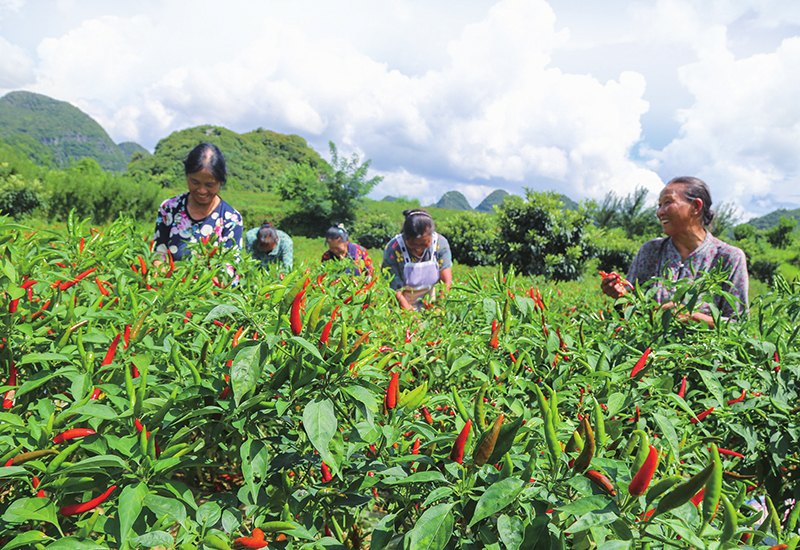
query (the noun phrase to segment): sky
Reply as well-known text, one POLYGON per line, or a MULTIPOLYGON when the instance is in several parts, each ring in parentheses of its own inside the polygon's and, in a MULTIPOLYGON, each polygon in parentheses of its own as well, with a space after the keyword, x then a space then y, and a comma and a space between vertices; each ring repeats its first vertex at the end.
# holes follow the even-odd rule
POLYGON ((342 153, 372 160, 370 174, 385 178, 369 196, 404 195, 430 205, 448 190, 460 190, 474 207, 495 188, 522 195, 525 190, 554 190, 571 198, 601 200, 610 190, 622 197, 644 185, 653 201, 667 180, 680 175, 698 176, 709 184, 715 207, 725 202, 737 207, 741 221, 779 209, 800 206, 800 2, 781 0, 626 1, 544 0, 341 0, 206 1, 202 0, 0 0, 0 96, 15 89, 32 91, 74 104, 99 122, 116 142, 135 141, 151 151, 170 132, 203 124, 219 125, 241 133, 260 128, 300 135, 326 158, 331 140, 342 153))

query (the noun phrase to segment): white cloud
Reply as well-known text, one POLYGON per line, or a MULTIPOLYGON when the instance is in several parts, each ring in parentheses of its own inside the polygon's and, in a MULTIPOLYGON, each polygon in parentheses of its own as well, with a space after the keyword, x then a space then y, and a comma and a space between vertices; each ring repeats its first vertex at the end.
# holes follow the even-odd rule
POLYGON ((5 89, 9 90, 24 87, 31 82, 33 75, 33 62, 23 49, 10 43, 0 36, 0 89, 5 89))

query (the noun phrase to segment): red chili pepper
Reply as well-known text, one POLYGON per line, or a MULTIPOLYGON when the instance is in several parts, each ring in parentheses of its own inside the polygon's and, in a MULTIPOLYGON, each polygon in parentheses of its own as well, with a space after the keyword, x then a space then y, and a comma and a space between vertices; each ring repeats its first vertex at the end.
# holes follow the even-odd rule
POLYGON ((393 373, 387 389, 386 398, 386 408, 390 410, 395 408, 398 399, 399 389, 399 371, 392 372, 393 373))
POLYGON ((492 324, 492 330, 490 339, 489 346, 494 349, 498 349, 499 345, 498 339, 499 335, 499 327, 496 319, 493 319, 492 324))
POLYGON ((20 286, 20 288, 25 289, 30 289, 33 285, 37 284, 37 281, 30 279, 23 282, 20 286))
POLYGON ((59 513, 64 516, 77 515, 92 509, 105 501, 116 488, 116 485, 111 485, 104 493, 97 497, 88 501, 82 503, 65 506, 61 508, 59 513))
POLYGON ((631 372, 630 377, 632 378, 636 376, 645 366, 648 357, 651 351, 651 347, 648 347, 637 362, 631 372))
POLYGON ((746 390, 743 389, 741 394, 738 398, 730 400, 727 401, 727 405, 730 405, 743 401, 746 395, 746 390))
POLYGON ((12 314, 16 312, 18 307, 19 299, 14 299, 9 302, 8 311, 8 312, 12 314))
POLYGON ((268 546, 268 544, 264 539, 260 539, 253 537, 239 537, 234 540, 233 546, 233 550, 254 549, 258 549, 263 548, 268 546))
POLYGON ((703 488, 693 497, 691 498, 691 502, 697 507, 698 507, 703 498, 705 490, 705 488, 703 488))
POLYGON ((240 327, 235 334, 232 341, 232 347, 236 347, 238 345, 239 341, 244 329, 244 327, 240 327))
POLYGON ((335 320, 337 313, 337 312, 340 307, 340 305, 337 305, 333 310, 331 314, 331 319, 334 320, 335 320))
MULTIPOLYGON (((720 448, 717 449, 720 454, 721 454, 742 458, 744 458, 744 455, 738 452, 726 449, 720 448)), ((709 451, 711 450, 709 447, 709 451)))
POLYGON ((776 373, 780 371, 779 356, 777 350, 775 350, 774 353, 774 361, 776 364, 774 368, 774 372, 776 372, 776 373))
POLYGON ((97 266, 86 270, 80 274, 70 281, 65 281, 59 285, 59 289, 63 291, 66 290, 84 278, 92 273, 97 270, 97 266))
POLYGON ((417 455, 419 454, 420 442, 421 442, 420 438, 416 438, 416 439, 412 446, 412 450, 411 454, 413 455, 417 455))
POLYGON ((433 420, 431 415, 427 408, 424 405, 421 409, 424 417, 426 421, 427 422, 432 425, 433 424, 433 420))
MULTIPOLYGON (((3 403, 3 409, 10 409, 13 407, 16 390, 9 390, 4 394, 3 403)), ((10 369, 9 378, 6 385, 13 386, 17 386, 17 376, 18 372, 16 366, 12 361, 10 369)))
POLYGON ((81 237, 81 238, 79 246, 79 254, 83 254, 82 253, 84 249, 85 241, 84 237, 81 237))
POLYGON ((559 341, 559 345, 560 349, 567 349, 567 347, 560 334, 560 327, 556 327, 556 333, 558 337, 559 341))
POLYGON ((130 324, 126 324, 125 327, 123 337, 123 349, 127 349, 129 345, 131 326, 130 324))
POLYGON ((77 438, 95 434, 96 433, 94 430, 81 428, 74 428, 65 431, 57 435, 53 439, 53 444, 59 444, 69 440, 77 438))
POLYGON ((333 477, 326 463, 323 460, 322 464, 321 469, 323 483, 331 481, 333 477))
POLYGON ((114 359, 116 351, 121 335, 122 334, 118 333, 113 340, 101 364, 101 367, 112 363, 114 359))
POLYGON ((95 388, 93 391, 93 392, 90 397, 90 400, 97 400, 102 392, 100 388, 95 388))
POLYGON ((322 333, 320 337, 320 345, 328 345, 330 332, 332 327, 332 320, 329 320, 323 329, 322 333))
POLYGON ((684 398, 686 389, 687 377, 683 375, 680 388, 678 394, 679 397, 684 398))
POLYGON ((100 292, 102 296, 107 296, 111 293, 108 290, 103 287, 102 283, 99 278, 100 277, 95 277, 95 281, 100 292))
POLYGON ((699 414, 694 418, 690 419, 690 422, 694 424, 706 418, 714 409, 714 407, 712 407, 699 414))
POLYGON ((306 290, 301 290, 294 298, 291 306, 290 317, 290 326, 292 334, 296 336, 300 335, 302 331, 302 319, 300 309, 301 300, 302 300, 306 290))
POLYGON ((412 333, 410 333, 409 328, 405 328, 405 343, 411 343, 412 341, 412 337, 417 333, 419 329, 417 329, 412 333))
POLYGON ((541 315, 543 331, 546 338, 547 336, 548 338, 549 334, 546 324, 545 318, 543 313, 541 315))
POLYGON ((465 425, 456 439, 450 454, 450 459, 459 463, 459 464, 463 463, 464 449, 471 427, 471 421, 469 418, 465 425))
POLYGON ((165 276, 169 278, 173 273, 175 268, 173 256, 169 250, 167 251, 168 257, 169 268, 165 276))
POLYGON ((659 455, 655 446, 649 444, 649 452, 638 472, 635 475, 629 485, 629 494, 634 497, 638 497, 644 495, 648 488, 657 467, 659 455))

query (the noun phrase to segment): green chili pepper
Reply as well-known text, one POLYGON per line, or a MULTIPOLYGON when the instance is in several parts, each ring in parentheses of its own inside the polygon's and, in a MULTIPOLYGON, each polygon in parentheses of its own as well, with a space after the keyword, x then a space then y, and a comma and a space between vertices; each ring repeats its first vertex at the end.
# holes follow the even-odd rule
POLYGON ((621 457, 625 457, 630 456, 639 440, 640 433, 645 433, 640 430, 635 430, 630 437, 630 438, 625 446, 621 452, 621 457))
POLYGON ((156 413, 150 421, 151 425, 156 426, 161 424, 165 416, 173 406, 178 392, 178 387, 173 389, 173 390, 170 396, 164 404, 156 413))
POLYGON ((579 340, 580 338, 581 347, 585 347, 584 323, 583 319, 582 318, 579 327, 579 340))
POLYGON ((732 503, 735 509, 738 510, 742 505, 746 496, 746 485, 741 482, 737 482, 737 493, 732 503))
MULTIPOLYGON (((160 428, 155 428, 148 437, 146 434, 147 443, 147 447, 146 449, 148 458, 152 461, 156 461, 156 448, 155 444, 156 440, 156 434, 160 428)), ((144 433, 147 430, 143 430, 144 433)))
POLYGON ((554 424, 559 421, 560 418, 558 410, 558 403, 557 392, 552 388, 548 388, 550 397, 549 404, 549 409, 553 416, 553 422, 554 424))
POLYGON ((480 430, 486 430, 488 426, 487 427, 485 416, 485 410, 484 397, 489 383, 485 382, 484 383, 477 393, 474 405, 474 414, 476 422, 480 430))
POLYGON ((509 454, 510 453, 506 453, 504 457, 502 465, 499 476, 500 480, 510 477, 513 472, 513 463, 509 454))
MULTIPOLYGON (((800 514, 800 503, 796 502, 792 510, 787 519, 787 524, 786 524, 788 532, 795 532, 800 514)), ((744 484, 741 485, 744 486, 744 484)))
POLYGON ((457 390, 454 385, 451 390, 452 397, 457 410, 461 417, 464 422, 471 421, 471 419, 468 414, 458 394, 457 390))
POLYGON ((646 495, 646 504, 648 505, 684 478, 678 475, 672 475, 667 477, 663 478, 649 489, 646 495))
POLYGON ((681 506, 692 499, 703 487, 716 468, 716 464, 712 461, 700 472, 688 480, 678 485, 663 497, 661 499, 654 514, 651 519, 661 514, 681 506))
POLYGON ((207 534, 203 540, 203 544, 214 550, 231 550, 230 545, 224 540, 220 537, 214 534, 207 534))
POLYGON ((601 446, 605 444, 606 436, 604 418, 601 406, 597 399, 593 397, 595 430, 595 440, 597 445, 601 446))
POLYGON ((68 457, 79 448, 82 442, 79 438, 78 440, 57 454, 49 464, 46 471, 48 475, 54 475, 68 457))
POLYGON ((532 478, 533 473, 536 461, 534 455, 530 453, 528 462, 525 468, 520 475, 520 477, 525 483, 529 483, 532 478))
POLYGON ((425 398, 427 394, 428 384, 426 380, 425 382, 413 390, 403 394, 397 403, 397 406, 404 408, 407 412, 411 412, 419 406, 425 398))
POLYGON ((534 385, 534 389, 536 393, 538 403, 542 417, 545 418, 549 411, 549 407, 547 401, 538 385, 534 385))
POLYGON ((712 443, 710 452, 712 461, 715 465, 714 470, 705 485, 705 490, 703 498, 703 522, 699 532, 702 533, 706 525, 709 525, 716 513, 722 488, 722 466, 720 456, 716 445, 712 443))
POLYGON ((318 323, 322 308, 324 304, 327 300, 327 295, 323 295, 323 297, 319 300, 306 321, 306 335, 313 333, 318 323))
POLYGON ((582 452, 575 461, 573 465, 573 474, 579 474, 584 472, 590 465, 595 453, 595 437, 591 426, 586 416, 584 416, 582 420, 585 433, 582 452))
POLYGON ((127 365, 123 365, 124 377, 126 390, 130 402, 132 407, 135 406, 136 399, 136 395, 133 383, 131 366, 127 365))
POLYGON ((782 531, 780 519, 776 509, 769 495, 765 497, 769 514, 769 518, 772 528, 773 533, 776 539, 780 539, 782 531))
POLYGON ((146 394, 147 383, 148 367, 149 362, 144 362, 140 371, 139 381, 140 380, 136 395, 135 403, 133 405, 133 414, 134 418, 140 418, 142 409, 146 394))
POLYGON ((553 472, 553 479, 557 478, 561 460, 561 447, 557 437, 552 410, 547 412, 544 424, 545 438, 549 453, 549 455, 553 472))
POLYGON ((339 352, 347 349, 347 329, 346 324, 342 318, 340 338, 339 344, 337 345, 336 352, 339 352))
POLYGON ((20 444, 14 448, 13 448, 6 453, 0 457, 0 467, 4 466, 9 460, 18 455, 23 448, 23 444, 20 444))
POLYGON ((736 509, 734 507, 724 494, 722 494, 721 499, 723 506, 724 515, 722 533, 720 537, 720 543, 726 543, 732 539, 738 526, 736 509))
POLYGON ((642 465, 645 461, 649 453, 649 436, 642 430, 637 430, 633 433, 638 433, 640 444, 631 469, 632 472, 638 472, 642 465))
POLYGON ((510 331, 509 319, 510 311, 510 299, 506 298, 504 307, 503 312, 503 327, 506 334, 510 331))
POLYGON ((142 331, 143 324, 147 317, 151 312, 153 308, 151 306, 144 310, 132 326, 130 336, 129 342, 129 346, 139 342, 144 336, 146 332, 144 334, 142 331))
POLYGON ((518 416, 513 422, 505 423, 501 426, 496 444, 493 451, 488 460, 489 464, 496 464, 511 448, 522 424, 523 420, 523 416, 518 416))

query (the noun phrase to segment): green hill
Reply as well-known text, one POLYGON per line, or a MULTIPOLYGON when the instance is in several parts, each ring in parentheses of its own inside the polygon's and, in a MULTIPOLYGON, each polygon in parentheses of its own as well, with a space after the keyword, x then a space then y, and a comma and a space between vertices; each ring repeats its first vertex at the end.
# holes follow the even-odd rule
MULTIPOLYGON (((790 219, 794 219, 800 222, 800 208, 791 210, 783 209, 779 209, 761 217, 751 219, 747 223, 755 227, 760 230, 770 229, 779 223, 779 221, 782 216, 790 219)), ((799 222, 795 229, 796 232, 800 230, 800 224, 799 222)))
POLYGON ((475 211, 480 212, 494 214, 494 205, 500 205, 509 193, 501 189, 497 189, 489 194, 475 209, 475 211))
POLYGON ((0 140, 27 152, 31 159, 43 164, 62 167, 67 166, 73 161, 85 158, 94 158, 105 170, 124 171, 128 161, 127 157, 97 122, 76 107, 66 102, 56 100, 43 95, 22 91, 8 93, 0 99, 0 140))
POLYGON ((472 209, 464 195, 457 191, 450 191, 445 193, 435 205, 438 208, 442 209, 466 211, 472 211, 472 209))
POLYGON ((132 154, 140 154, 144 156, 150 156, 149 151, 142 146, 137 143, 133 142, 123 142, 118 144, 118 146, 126 156, 127 159, 131 159, 132 154))
POLYGON ((247 191, 268 191, 273 189, 273 182, 288 167, 297 163, 306 163, 316 168, 326 164, 319 154, 308 146, 304 139, 295 135, 285 135, 259 128, 248 133, 238 134, 222 127, 204 125, 175 132, 158 142, 153 155, 134 159, 127 165, 130 173, 143 172, 152 176, 165 186, 179 188, 186 185, 182 161, 195 146, 203 142, 213 143, 219 147, 225 156, 229 173, 228 184, 232 189, 247 191))

